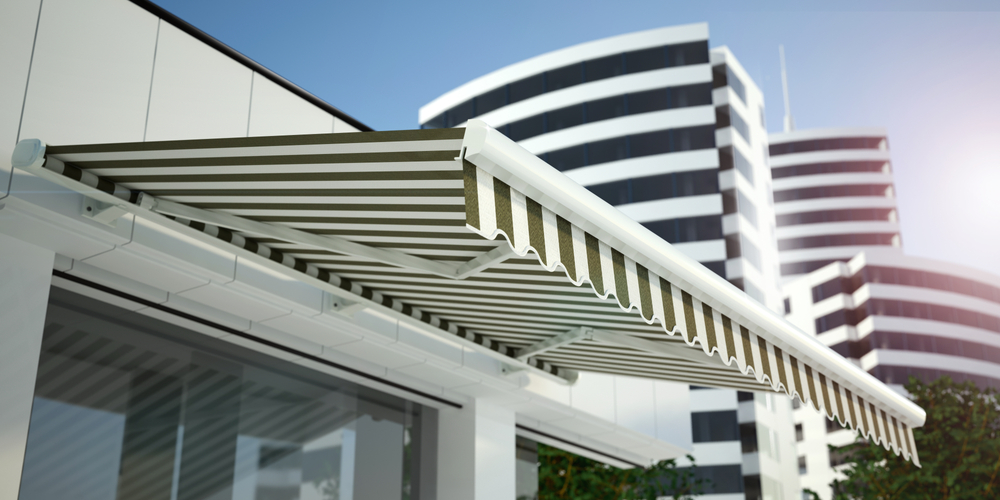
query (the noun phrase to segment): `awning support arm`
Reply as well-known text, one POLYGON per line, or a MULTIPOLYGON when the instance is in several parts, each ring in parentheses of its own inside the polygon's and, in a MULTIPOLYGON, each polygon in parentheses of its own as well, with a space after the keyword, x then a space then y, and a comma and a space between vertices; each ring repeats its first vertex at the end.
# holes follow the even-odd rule
POLYGON ((209 224, 266 237, 270 237, 337 253, 363 257, 396 266, 424 271, 439 276, 454 279, 462 279, 509 258, 513 253, 506 244, 458 266, 435 261, 393 250, 373 247, 334 236, 319 235, 284 226, 254 221, 226 213, 205 210, 154 197, 146 193, 141 193, 138 204, 142 207, 158 213, 209 224))
POLYGON ((524 361, 531 357, 572 343, 582 339, 589 339, 594 330, 589 327, 578 327, 558 335, 523 348, 518 352, 517 359, 524 361))

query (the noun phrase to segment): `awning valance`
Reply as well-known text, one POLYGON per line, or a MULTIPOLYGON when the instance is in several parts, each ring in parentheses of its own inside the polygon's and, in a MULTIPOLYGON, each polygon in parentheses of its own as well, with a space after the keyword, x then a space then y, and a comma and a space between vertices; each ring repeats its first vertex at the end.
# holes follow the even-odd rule
POLYGON ((349 299, 376 305, 411 319, 427 323, 503 360, 509 366, 571 381, 578 370, 662 379, 697 385, 787 393, 917 462, 911 428, 923 425, 924 411, 792 325, 485 124, 472 120, 466 129, 451 129, 46 147, 41 141, 22 141, 14 152, 14 165, 81 192, 94 200, 89 216, 108 223, 127 211, 200 237, 349 299))

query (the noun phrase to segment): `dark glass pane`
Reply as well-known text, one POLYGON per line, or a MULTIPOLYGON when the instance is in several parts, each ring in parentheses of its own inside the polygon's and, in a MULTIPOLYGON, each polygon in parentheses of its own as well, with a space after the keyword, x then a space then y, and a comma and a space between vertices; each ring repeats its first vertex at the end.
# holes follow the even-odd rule
MULTIPOLYGON (((758 249, 745 235, 741 235, 742 257, 746 260, 760 272, 762 268, 760 253, 758 249)), ((746 290, 749 295, 754 296, 754 294, 750 293, 750 284, 748 281, 746 290)))
POLYGON ((729 108, 730 114, 730 119, 732 126, 749 145, 751 143, 750 134, 750 130, 746 122, 740 114, 734 108, 729 108))
POLYGON ((830 162, 772 168, 772 178, 781 178, 793 176, 821 174, 828 173, 853 172, 883 172, 886 162, 882 161, 846 161, 842 162, 830 162))
POLYGON ((747 196, 741 191, 737 190, 738 203, 739 213, 743 215, 745 219, 749 222, 756 228, 758 227, 757 209, 747 196))
POLYGON ((720 277, 726 279, 725 265, 725 261, 712 261, 710 262, 701 262, 701 264, 720 277))
POLYGON ((579 145, 547 153, 547 162, 559 171, 564 171, 585 166, 585 145, 579 145))
POLYGON ((628 94, 628 111, 629 115, 662 110, 669 108, 668 89, 656 89, 654 90, 628 94))
POLYGON ((507 93, 506 85, 480 95, 476 99, 476 115, 479 116, 506 105, 507 93))
POLYGON ((537 115, 519 121, 510 123, 508 131, 508 137, 514 141, 518 141, 539 135, 544 134, 544 115, 537 115))
POLYGON ((709 50, 707 41, 701 41, 682 44, 667 46, 669 66, 680 66, 698 64, 705 64, 709 62, 709 50))
POLYGON ((629 191, 629 181, 627 180, 613 182, 589 186, 586 187, 596 195, 613 206, 618 205, 625 204, 630 202, 629 191))
POLYGON ((592 101, 586 103, 587 122, 594 122, 613 118, 625 115, 625 96, 617 96, 609 98, 592 101))
POLYGON ((509 84, 509 103, 515 103, 544 93, 544 74, 540 74, 509 84))
POLYGON ((584 105, 579 104, 551 111, 548 112, 547 132, 551 132, 579 125, 584 122, 584 105))
POLYGON ((775 202, 794 201, 792 200, 832 197, 862 196, 885 197, 886 190, 890 186, 882 184, 877 185, 849 185, 827 186, 793 189, 778 191, 774 191, 773 196, 775 202))
POLYGON ((424 123, 421 127, 423 129, 431 129, 446 128, 446 121, 445 112, 424 123))
POLYGON ((670 243, 677 243, 677 224, 675 219, 670 219, 668 220, 642 222, 641 224, 659 237, 670 243))
POLYGON ((714 126, 708 125, 705 126, 676 129, 672 131, 672 151, 678 151, 709 149, 715 147, 715 139, 714 126))
POLYGON ((620 75, 624 73, 624 62, 622 54, 618 54, 596 59, 585 62, 585 66, 586 82, 595 81, 620 75))
POLYGON ((640 134, 630 136, 630 157, 640 157, 667 153, 671 152, 670 143, 670 130, 662 130, 640 134))
POLYGON ((718 172, 714 169, 705 170, 682 172, 676 173, 676 196, 690 196, 719 193, 718 176, 718 172))
POLYGON ((770 144, 769 151, 771 156, 803 152, 823 150, 850 149, 879 149, 884 138, 876 137, 867 137, 863 138, 840 138, 822 139, 799 141, 776 144, 770 144))
POLYGON ((628 73, 635 73, 658 69, 666 67, 666 52, 664 47, 655 47, 657 48, 646 49, 625 53, 626 63, 626 69, 628 73))
POLYGON ((729 411, 701 412, 695 412, 691 414, 692 424, 692 438, 694 443, 729 441, 735 441, 739 439, 739 429, 736 411, 733 410, 729 411))
POLYGON ((726 69, 727 73, 727 83, 745 104, 747 102, 745 86, 739 77, 733 72, 731 68, 727 67, 726 69))
POLYGON ((472 99, 454 107, 447 112, 447 127, 455 127, 465 122, 474 117, 474 104, 472 99))
POLYGON ((722 239, 722 235, 721 216, 715 215, 677 219, 678 227, 677 242, 703 241, 705 240, 722 239))
POLYGON ((550 92, 583 83, 583 63, 579 63, 548 71, 546 75, 546 91, 550 92))
POLYGON ((753 166, 742 153, 736 148, 732 148, 734 159, 734 165, 737 171, 752 185, 754 184, 753 166))
POLYGON ((661 175, 645 177, 633 179, 632 190, 632 198, 633 202, 638 202, 670 198, 675 196, 674 185, 674 178, 673 174, 661 174, 661 175))
POLYGON ((677 108, 706 105, 712 105, 712 97, 711 93, 712 87, 710 83, 698 84, 674 87, 670 89, 670 99, 669 108, 677 108))
POLYGON ((620 137, 611 139, 589 143, 587 147, 587 163, 591 165, 615 161, 626 158, 626 137, 620 137))

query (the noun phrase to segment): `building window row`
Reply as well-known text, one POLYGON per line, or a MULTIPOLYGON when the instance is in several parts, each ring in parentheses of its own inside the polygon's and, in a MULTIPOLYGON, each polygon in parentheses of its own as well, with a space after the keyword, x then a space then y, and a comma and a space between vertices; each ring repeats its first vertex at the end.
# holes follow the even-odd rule
POLYGON ((887 148, 887 139, 880 137, 843 137, 837 138, 808 140, 774 144, 770 144, 769 149, 770 156, 777 156, 786 154, 827 150, 869 149, 878 150, 883 150, 887 148))
POLYGON ((763 268, 759 248, 747 238, 745 234, 742 233, 738 234, 733 234, 725 236, 726 242, 727 258, 735 258, 740 257, 750 263, 753 267, 762 272, 763 268))
POLYGON ((1000 389, 1000 380, 991 377, 947 370, 942 370, 920 367, 898 366, 877 366, 868 372, 886 384, 906 384, 911 376, 923 382, 928 383, 944 376, 948 376, 956 382, 972 382, 982 389, 989 388, 1000 389))
POLYGON ((713 88, 717 88, 730 87, 737 96, 742 100, 744 104, 747 104, 746 87, 742 81, 732 70, 728 65, 718 65, 713 67, 713 88))
POLYGON ((852 209, 826 210, 776 215, 777 227, 797 225, 837 222, 862 221, 875 221, 888 222, 895 221, 894 208, 858 208, 852 209))
POLYGON ((898 233, 849 233, 846 234, 813 236, 778 240, 778 247, 780 251, 815 248, 843 246, 898 246, 898 233))
POLYGON ((824 259, 822 260, 796 262, 781 264, 780 271, 783 276, 803 274, 809 273, 837 261, 837 259, 824 259))
POLYGON ((816 333, 821 333, 845 325, 855 326, 869 316, 883 316, 917 318, 975 327, 1000 333, 1000 317, 969 310, 936 304, 888 299, 870 299, 856 309, 848 310, 839 310, 819 318, 815 320, 816 333))
POLYGON ((669 243, 679 243, 699 241, 716 240, 723 238, 721 216, 717 215, 700 216, 645 222, 641 224, 669 243))
POLYGON ((691 413, 692 428, 692 438, 694 443, 732 441, 736 441, 740 439, 739 427, 737 413, 734 409, 727 411, 701 412, 695 412, 691 413))
POLYGON ((586 166, 611 162, 631 158, 691 150, 710 149, 715 147, 714 125, 692 127, 662 130, 619 137, 586 143, 542 154, 538 156, 559 171, 565 171, 586 166))
POLYGON ((839 197, 892 197, 891 184, 849 184, 847 185, 834 185, 800 188, 775 191, 773 195, 775 202, 783 202, 808 199, 839 197))
POLYGON ((680 197, 719 193, 718 172, 714 169, 671 173, 616 181, 596 185, 586 186, 589 190, 610 204, 615 206, 625 204, 680 197))
POLYGON ((723 213, 728 215, 738 213, 742 214, 746 220, 756 228, 758 228, 757 209, 754 203, 741 191, 734 189, 723 191, 723 213))
POLYGON ((707 40, 638 50, 602 57, 550 70, 495 88, 456 106, 422 124, 422 128, 445 128, 457 126, 471 119, 507 105, 522 101, 535 96, 589 82, 597 81, 618 76, 671 67, 709 63, 709 53, 707 40))
POLYGON ((634 115, 669 109, 707 105, 712 104, 710 84, 690 85, 664 88, 600 99, 570 106, 542 113, 495 128, 516 142, 540 135, 588 123, 592 123, 628 115, 634 115))
POLYGON ((746 122, 735 109, 729 106, 721 106, 716 108, 716 128, 721 129, 731 127, 742 137, 747 144, 750 144, 750 129, 746 122))
POLYGON ((1000 347, 980 343, 971 341, 931 335, 898 332, 876 331, 864 338, 856 341, 847 341, 839 343, 830 348, 845 357, 859 359, 873 350, 879 349, 936 353, 940 354, 958 356, 1000 364, 1000 347))
POLYGON ((977 281, 934 272, 881 266, 866 266, 849 278, 835 278, 812 288, 813 303, 841 293, 851 294, 866 283, 896 284, 900 285, 941 290, 976 297, 994 302, 1000 303, 1000 287, 993 286, 977 281))
POLYGON ((735 168, 748 182, 750 185, 754 185, 753 167, 749 160, 737 149, 731 146, 719 148, 720 170, 730 170, 735 168))
POLYGON ((883 173, 887 174, 891 172, 889 162, 883 161, 843 161, 839 162, 833 162, 815 163, 782 167, 771 167, 772 179, 800 176, 836 173, 883 173))

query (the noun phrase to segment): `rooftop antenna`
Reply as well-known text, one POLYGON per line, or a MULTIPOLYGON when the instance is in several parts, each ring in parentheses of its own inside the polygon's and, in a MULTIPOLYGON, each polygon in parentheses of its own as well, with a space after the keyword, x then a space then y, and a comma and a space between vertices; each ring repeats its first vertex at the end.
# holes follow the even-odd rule
POLYGON ((785 57, 783 45, 779 45, 779 51, 781 67, 781 74, 785 113, 784 120, 784 132, 790 132, 795 130, 794 120, 791 114, 790 105, 785 57))

